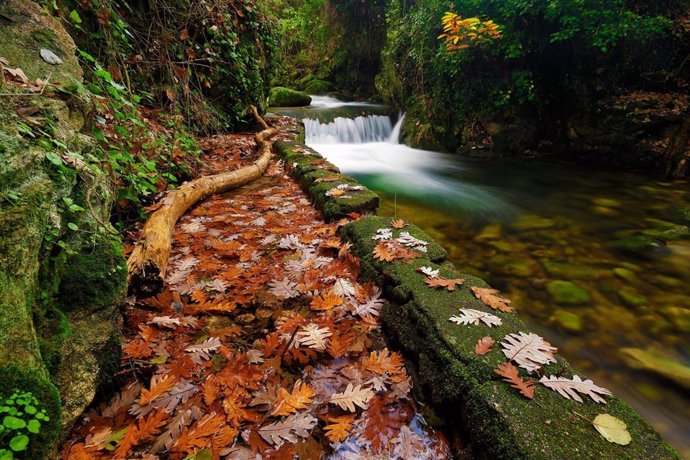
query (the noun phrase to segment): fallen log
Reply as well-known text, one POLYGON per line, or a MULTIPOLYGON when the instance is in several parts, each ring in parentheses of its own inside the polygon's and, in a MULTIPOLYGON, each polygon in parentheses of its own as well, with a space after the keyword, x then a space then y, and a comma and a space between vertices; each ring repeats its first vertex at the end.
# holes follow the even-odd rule
POLYGON ((168 193, 164 199, 162 205, 149 217, 142 230, 140 240, 127 261, 129 292, 143 297, 149 297, 157 294, 163 290, 173 231, 178 219, 195 203, 212 195, 222 193, 246 184, 262 176, 270 162, 272 143, 271 139, 278 131, 269 127, 253 108, 258 123, 266 128, 255 136, 259 149, 260 157, 254 164, 230 172, 209 176, 204 176, 184 184, 179 188, 168 193))

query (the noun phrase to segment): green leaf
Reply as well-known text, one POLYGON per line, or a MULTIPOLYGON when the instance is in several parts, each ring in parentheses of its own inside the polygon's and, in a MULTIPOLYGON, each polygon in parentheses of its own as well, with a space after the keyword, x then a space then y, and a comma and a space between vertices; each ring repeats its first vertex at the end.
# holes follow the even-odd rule
POLYGON ((45 156, 47 160, 57 166, 62 166, 63 164, 61 157, 54 152, 46 152, 45 156))
POLYGON ((9 415, 11 416, 5 416, 3 420, 3 425, 8 428, 11 429, 18 430, 16 429, 21 429, 26 427, 26 422, 23 420, 16 417, 9 415))
POLYGON ((28 424, 27 428, 29 432, 36 434, 40 431, 41 424, 38 420, 34 419, 32 419, 28 424))
POLYGON ((72 10, 69 15, 69 18, 76 24, 81 24, 82 22, 82 20, 80 16, 76 10, 72 10))
POLYGON ((9 445, 12 450, 16 452, 20 452, 26 450, 27 446, 28 446, 29 440, 28 436, 24 435, 19 435, 14 437, 10 440, 9 445))
POLYGON ((71 222, 67 224, 68 228, 74 231, 78 231, 79 229, 79 227, 74 223, 71 222))
POLYGON ((12 452, 8 450, 4 449, 0 449, 0 460, 12 460, 15 458, 12 452))

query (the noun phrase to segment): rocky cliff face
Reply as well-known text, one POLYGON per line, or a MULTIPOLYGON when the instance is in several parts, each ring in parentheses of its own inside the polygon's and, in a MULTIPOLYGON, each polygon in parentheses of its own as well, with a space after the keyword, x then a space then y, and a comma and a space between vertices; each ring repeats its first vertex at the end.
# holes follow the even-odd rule
POLYGON ((28 0, 9 0, 0 6, 0 57, 4 58, 3 67, 22 70, 30 82, 40 79, 51 83, 41 92, 29 92, 25 87, 2 81, 0 104, 0 350, 0 401, 16 390, 32 392, 51 419, 43 423, 38 434, 32 433, 24 457, 29 458, 49 457, 61 431, 71 425, 86 406, 91 403, 100 384, 108 379, 107 369, 118 360, 118 304, 124 292, 126 271, 120 238, 109 223, 113 193, 108 174, 103 170, 87 167, 81 159, 93 152, 95 140, 82 133, 91 113, 88 102, 56 90, 59 84, 81 84, 82 71, 75 56, 75 45, 58 20, 45 14, 37 4, 28 0))

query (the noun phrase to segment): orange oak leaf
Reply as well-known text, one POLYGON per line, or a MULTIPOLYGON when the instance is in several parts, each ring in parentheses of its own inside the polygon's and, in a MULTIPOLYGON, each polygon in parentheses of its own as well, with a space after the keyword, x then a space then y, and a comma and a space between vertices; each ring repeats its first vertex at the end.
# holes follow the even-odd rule
POLYGON ((408 225, 404 220, 400 219, 396 220, 395 220, 390 223, 391 226, 396 229, 401 229, 407 226, 408 225))
POLYGON ((464 284, 465 279, 450 279, 436 278, 426 277, 425 282, 428 286, 436 288, 444 288, 450 291, 455 291, 457 285, 461 285, 464 284))
POLYGON ((176 379, 169 375, 158 376, 160 375, 154 375, 151 380, 150 385, 150 389, 142 389, 139 404, 143 406, 151 402, 165 394, 174 386, 176 379))
POLYGON ((379 352, 372 351, 369 356, 365 357, 363 361, 363 364, 366 370, 382 376, 387 374, 392 375, 399 374, 404 365, 404 362, 401 355, 395 352, 391 353, 387 348, 385 348, 379 352))
POLYGON ((491 337, 487 336, 478 340, 475 346, 475 353, 480 356, 487 354, 492 351, 492 348, 495 342, 491 337))
POLYGON ((395 241, 384 241, 378 244, 377 244, 373 251, 374 258, 386 262, 390 262, 401 259, 413 259, 418 257, 417 253, 409 248, 406 247, 395 241))
POLYGON ((307 409, 313 401, 314 391, 311 387, 305 384, 301 380, 297 380, 294 385, 292 393, 289 392, 281 387, 278 391, 278 393, 271 415, 283 416, 292 414, 301 409, 307 409))
POLYGON ((322 311, 330 310, 338 306, 342 305, 344 301, 342 297, 332 292, 328 292, 320 296, 313 298, 311 302, 311 310, 322 311))
POLYGON ((493 309, 508 313, 515 311, 510 305, 511 301, 498 296, 500 292, 499 290, 488 288, 482 288, 474 286, 471 289, 477 299, 481 300, 485 305, 490 307, 493 309))
POLYGON ((332 423, 326 425, 324 428, 326 436, 331 442, 341 442, 348 438, 352 429, 352 424, 357 414, 346 415, 333 417, 329 417, 328 421, 332 423))
POLYGON ((510 384, 514 388, 519 390, 520 394, 529 399, 534 399, 536 384, 533 380, 522 380, 519 375, 516 367, 510 363, 506 362, 498 365, 494 372, 502 377, 504 381, 510 384))

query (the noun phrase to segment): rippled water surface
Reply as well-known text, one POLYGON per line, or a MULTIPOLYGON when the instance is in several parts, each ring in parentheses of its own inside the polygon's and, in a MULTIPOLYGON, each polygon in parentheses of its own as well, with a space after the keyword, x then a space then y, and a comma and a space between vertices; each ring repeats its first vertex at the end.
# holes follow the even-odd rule
MULTIPOLYGON (((638 175, 547 163, 504 160, 475 161, 449 155, 413 149, 391 142, 353 144, 330 139, 325 143, 310 144, 348 174, 352 175, 384 197, 382 213, 412 220, 448 249, 451 259, 461 271, 479 275, 509 296, 527 324, 560 348, 562 354, 597 383, 611 389, 643 414, 684 457, 690 458, 690 231, 681 211, 690 207, 690 183, 663 181, 638 175)), ((310 118, 308 108, 301 118, 310 118)))

